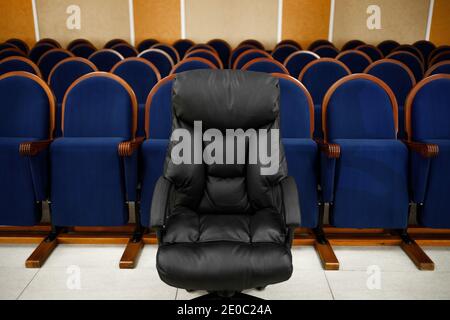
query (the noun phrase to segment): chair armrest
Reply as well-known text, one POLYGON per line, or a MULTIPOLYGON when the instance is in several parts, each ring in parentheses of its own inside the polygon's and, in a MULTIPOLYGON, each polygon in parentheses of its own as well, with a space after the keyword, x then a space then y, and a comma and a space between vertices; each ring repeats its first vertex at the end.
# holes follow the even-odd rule
POLYGON ((315 139, 315 140, 319 147, 322 153, 331 159, 338 159, 340 156, 340 147, 338 144, 328 143, 321 139, 315 139))
POLYGON ((433 158, 437 156, 439 152, 439 146, 435 144, 430 144, 417 142, 407 141, 403 141, 410 150, 415 152, 421 155, 422 157, 427 158, 433 158))
POLYGON ((134 140, 122 142, 119 144, 118 149, 119 156, 123 157, 127 157, 132 156, 135 151, 139 149, 140 145, 144 142, 144 137, 138 137, 134 139, 134 140))
POLYGON ((151 207, 150 216, 150 227, 159 229, 164 227, 165 223, 166 213, 168 208, 167 207, 169 196, 170 191, 172 186, 172 183, 163 177, 160 177, 157 182, 154 190, 151 207))
POLYGON ((41 140, 43 141, 39 141, 25 142, 21 143, 19 147, 19 151, 20 155, 25 156, 35 156, 41 152, 42 151, 49 147, 53 140, 41 140))
POLYGON ((293 177, 288 177, 281 181, 281 186, 283 198, 283 205, 286 225, 291 228, 295 227, 299 227, 301 222, 301 217, 298 192, 295 180, 293 177))

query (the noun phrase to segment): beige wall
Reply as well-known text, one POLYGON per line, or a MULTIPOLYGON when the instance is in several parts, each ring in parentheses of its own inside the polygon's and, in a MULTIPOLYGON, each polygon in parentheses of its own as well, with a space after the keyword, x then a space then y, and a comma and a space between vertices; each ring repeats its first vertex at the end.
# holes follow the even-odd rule
POLYGON ((31 0, 0 0, 0 43, 12 38, 19 38, 25 40, 29 46, 33 45, 35 41, 35 32, 34 28, 32 6, 31 0))
POLYGON ((205 42, 214 38, 222 38, 229 42, 233 47, 243 40, 253 38, 260 41, 269 48, 273 47, 277 43, 278 4, 278 0, 185 0, 186 33, 186 37, 198 42, 205 42))
POLYGON ((130 27, 129 4, 128 0, 36 0, 36 3, 40 34, 40 38, 53 38, 61 42, 63 46, 67 45, 71 40, 78 38, 87 38, 97 46, 102 47, 108 41, 114 38, 121 38, 130 41, 130 27), (66 21, 69 16, 66 12, 69 5, 78 5, 81 9, 81 30, 69 30, 66 25, 66 21))
POLYGON ((402 43, 411 43, 425 38, 430 0, 336 0, 335 5, 334 28, 333 40, 336 45, 340 47, 347 41, 353 39, 359 39, 372 44, 377 44, 382 41, 388 39, 392 39, 402 43), (366 12, 369 5, 378 5, 381 9, 381 30, 368 30, 366 22, 369 16, 366 12))

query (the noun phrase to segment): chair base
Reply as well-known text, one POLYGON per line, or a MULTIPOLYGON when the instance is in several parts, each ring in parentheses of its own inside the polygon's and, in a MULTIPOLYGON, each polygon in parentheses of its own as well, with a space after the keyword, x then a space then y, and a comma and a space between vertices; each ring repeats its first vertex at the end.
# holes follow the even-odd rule
POLYGON ((240 292, 224 291, 221 291, 217 292, 211 292, 205 295, 192 299, 193 301, 222 300, 263 300, 263 299, 240 292))

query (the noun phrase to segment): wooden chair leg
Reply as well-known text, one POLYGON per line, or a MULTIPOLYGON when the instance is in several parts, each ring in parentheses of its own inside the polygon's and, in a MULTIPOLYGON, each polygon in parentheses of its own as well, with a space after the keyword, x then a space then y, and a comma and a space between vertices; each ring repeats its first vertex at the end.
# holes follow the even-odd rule
POLYGON ((41 268, 47 259, 56 247, 58 243, 56 238, 51 238, 47 237, 47 238, 43 240, 33 252, 27 260, 26 259, 25 266, 27 268, 41 268))
POLYGON ((332 247, 328 241, 329 240, 321 241, 317 241, 317 239, 314 245, 317 252, 321 261, 322 265, 325 270, 339 270, 339 262, 334 252, 332 247))
POLYGON ((401 247, 403 250, 414 263, 419 270, 426 271, 433 271, 435 268, 434 263, 423 250, 413 239, 408 242, 403 241, 401 244, 401 247))
POLYGON ((119 266, 120 269, 131 269, 135 268, 141 252, 144 245, 144 240, 140 239, 136 241, 135 239, 130 239, 121 258, 119 266))

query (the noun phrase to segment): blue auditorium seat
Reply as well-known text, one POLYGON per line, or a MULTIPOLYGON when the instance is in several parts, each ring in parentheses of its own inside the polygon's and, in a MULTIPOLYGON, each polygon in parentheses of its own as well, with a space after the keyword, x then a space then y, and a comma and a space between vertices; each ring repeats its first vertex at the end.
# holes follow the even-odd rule
POLYGON ((335 47, 333 46, 335 45, 331 42, 327 40, 321 39, 320 39, 313 42, 308 46, 308 50, 310 51, 314 51, 317 48, 321 46, 325 46, 326 45, 335 47))
POLYGON ((37 44, 30 50, 29 55, 30 60, 37 64, 37 63, 43 54, 44 54, 48 51, 57 48, 53 45, 48 43, 40 43, 42 44, 37 44))
POLYGON ((331 203, 330 221, 333 226, 347 228, 370 228, 403 229, 407 228, 409 203, 408 184, 408 149, 397 137, 397 104, 394 95, 387 85, 377 78, 366 74, 354 74, 339 80, 327 93, 323 105, 324 142, 321 148, 321 184, 325 203, 331 203))
POLYGON ((393 40, 385 40, 378 44, 377 47, 382 52, 385 57, 395 50, 400 44, 397 42, 393 40))
POLYGON ((41 219, 41 202, 48 199, 48 152, 47 148, 52 138, 54 122, 54 98, 49 88, 42 79, 30 73, 20 71, 15 73, 11 73, 0 76, 0 94, 2 101, 0 105, 0 166, 4 169, 0 170, 0 225, 25 226, 37 225, 41 219))
POLYGON ((138 51, 132 46, 130 44, 124 43, 119 43, 110 48, 120 53, 126 60, 126 58, 135 57, 138 55, 138 51))
POLYGON ((450 75, 438 74, 425 79, 418 83, 409 97, 406 105, 408 142, 411 152, 411 185, 413 202, 418 203, 418 220, 420 225, 432 228, 450 228, 450 218, 448 202, 450 195, 448 184, 450 176, 450 75))
POLYGON ((158 49, 163 51, 167 53, 171 58, 174 63, 175 64, 179 62, 180 61, 180 57, 177 50, 172 46, 167 44, 159 43, 158 44, 154 44, 151 48, 154 49, 158 49))
POLYGON ((384 57, 382 52, 376 47, 372 45, 369 45, 365 44, 367 45, 362 45, 357 47, 356 50, 358 50, 368 55, 371 59, 374 62, 383 58, 384 57))
POLYGON ((48 77, 52 69, 60 62, 66 59, 74 56, 71 52, 64 49, 52 49, 43 54, 39 60, 37 64, 42 73, 42 77, 46 82, 48 79, 48 77))
POLYGON ((254 59, 259 58, 271 58, 271 56, 266 52, 260 49, 251 49, 246 51, 239 55, 231 69, 240 69, 247 63, 254 59))
POLYGON ((0 43, 0 51, 7 49, 17 49, 23 52, 24 54, 25 52, 15 45, 14 44, 5 42, 6 43, 0 43))
POLYGON ((278 73, 289 74, 288 70, 284 67, 284 65, 272 58, 258 58, 249 62, 241 68, 242 70, 249 71, 259 72, 272 73, 278 73))
POLYGON ((314 136, 316 138, 323 138, 322 125, 322 105, 323 99, 326 93, 331 86, 340 79, 351 74, 351 71, 341 62, 337 60, 329 58, 322 58, 312 62, 306 66, 300 74, 299 79, 305 86, 311 95, 314 103, 314 116, 315 120, 314 129, 315 127, 314 136))
POLYGON ((385 58, 392 59, 393 59, 401 62, 408 66, 408 67, 413 73, 417 82, 418 82, 423 78, 424 72, 424 66, 420 59, 415 55, 410 52, 404 51, 394 51, 385 58))
POLYGON ((229 68, 229 66, 228 65, 232 49, 231 48, 229 44, 225 41, 221 39, 214 39, 210 41, 207 44, 214 48, 218 54, 221 60, 224 67, 225 68, 229 68))
POLYGON ((55 48, 62 48, 61 44, 56 40, 51 38, 42 38, 44 39, 40 39, 36 44, 36 45, 45 44, 49 44, 53 46, 55 48))
POLYGON ((186 53, 191 47, 195 45, 195 44, 192 40, 186 39, 181 39, 174 42, 173 46, 177 51, 179 55, 180 59, 183 59, 186 53))
POLYGON ((72 51, 73 48, 81 44, 85 45, 89 45, 90 46, 95 47, 89 40, 80 38, 78 39, 72 40, 67 46, 67 50, 72 51))
POLYGON ((51 146, 51 199, 52 223, 56 226, 123 226, 129 222, 127 203, 137 201, 137 147, 139 143, 135 138, 137 123, 137 103, 136 98, 130 86, 118 76, 107 73, 90 73, 78 79, 67 92, 63 107, 63 137, 56 139, 51 146))
POLYGON ((403 44, 394 49, 394 51, 392 52, 404 51, 412 53, 414 55, 425 65, 426 61, 421 51, 414 46, 413 45, 403 44))
POLYGON ((104 49, 110 49, 114 46, 120 43, 123 43, 128 44, 128 42, 126 40, 122 39, 113 39, 109 41, 104 45, 104 49))
POLYGON ((425 77, 428 77, 432 75, 439 74, 450 74, 450 61, 444 61, 431 66, 427 71, 425 77))
POLYGON ((145 137, 145 104, 148 96, 151 90, 161 78, 159 71, 152 63, 142 58, 127 58, 116 65, 110 72, 125 80, 133 90, 136 96, 138 105, 138 116, 137 137, 145 137))
POLYGON ((428 65, 434 57, 439 54, 446 51, 450 51, 450 45, 443 45, 434 49, 430 54, 428 58, 428 65))
POLYGON ((161 77, 162 78, 163 78, 169 75, 174 65, 174 63, 172 59, 169 54, 168 54, 162 50, 158 49, 149 49, 140 53, 138 57, 143 58, 147 60, 157 67, 160 73, 161 77))
POLYGON ((245 45, 251 45, 260 50, 266 51, 264 46, 260 41, 253 39, 248 39, 243 41, 237 46, 237 47, 245 45))
POLYGON ((111 49, 104 49, 97 51, 90 56, 89 59, 92 63, 94 63, 99 71, 108 72, 118 63, 124 59, 120 53, 111 49))
POLYGON ((347 42, 342 46, 341 52, 351 50, 357 49, 356 48, 359 46, 367 44, 363 41, 359 40, 351 40, 347 42))
POLYGON ((57 64, 52 70, 48 79, 48 83, 54 94, 56 99, 55 126, 55 137, 60 137, 62 134, 61 126, 62 116, 62 105, 65 94, 68 89, 73 82, 86 74, 97 71, 96 67, 93 63, 86 59, 78 57, 72 57, 64 60, 57 64))
POLYGON ((338 60, 342 62, 349 68, 352 73, 363 73, 364 71, 372 62, 371 58, 368 55, 361 51, 355 50, 348 50, 340 53, 336 58, 338 60))
POLYGON ((200 69, 217 69, 216 65, 215 65, 211 62, 210 61, 203 58, 197 57, 189 57, 184 59, 176 65, 174 67, 171 72, 171 74, 175 74, 188 71, 200 69))
POLYGON ((306 65, 315 60, 320 59, 320 56, 310 51, 297 51, 292 54, 285 60, 284 65, 289 72, 290 75, 296 79, 298 79, 299 75, 306 65))
POLYGON ((276 46, 275 48, 286 44, 295 46, 297 49, 298 50, 302 50, 302 46, 296 41, 291 39, 287 39, 280 41, 276 46))
POLYGON ((191 51, 185 55, 184 59, 195 57, 203 58, 204 59, 208 60, 212 63, 219 69, 223 69, 223 65, 221 60, 219 56, 215 53, 209 50, 203 49, 197 49, 192 51, 191 51))
POLYGON ((408 95, 416 83, 414 75, 408 67, 399 61, 391 59, 382 59, 370 65, 365 71, 365 73, 375 76, 387 84, 394 93, 398 104, 399 124, 398 138, 402 139, 406 138, 405 123, 405 116, 404 107, 406 99, 408 95))
POLYGON ((256 47, 252 45, 247 44, 239 47, 237 47, 231 52, 230 57, 228 64, 229 68, 231 69, 233 66, 236 60, 240 55, 246 51, 253 49, 257 48, 256 47))
POLYGON ((289 44, 282 44, 284 45, 277 46, 272 53, 272 57, 276 60, 283 64, 288 57, 293 53, 300 50, 297 47, 289 44))
POLYGON ((14 45, 18 48, 23 52, 26 54, 30 53, 29 52, 29 48, 28 44, 24 41, 20 39, 13 38, 6 40, 6 43, 9 43, 14 45))
POLYGON ((323 46, 319 46, 314 49, 313 52, 320 56, 322 58, 336 58, 339 53, 339 50, 335 47, 331 45, 321 45, 323 46))
POLYGON ((41 74, 39 68, 30 60, 26 58, 19 56, 13 56, 4 59, 0 61, 0 75, 2 75, 9 72, 18 71, 23 71, 31 73, 36 75, 41 78, 41 74))
POLYGON ((429 66, 432 66, 438 63, 445 61, 450 61, 450 48, 448 51, 444 51, 434 56, 431 60, 429 64, 429 66))
POLYGON ((139 53, 149 49, 155 44, 159 43, 159 41, 155 39, 146 39, 142 41, 141 41, 137 47, 137 49, 139 53))
POLYGON ((26 57, 26 56, 21 50, 12 48, 8 48, 10 49, 5 49, 0 51, 0 61, 9 57, 18 57, 16 56, 22 57, 26 57))
POLYGON ((425 62, 427 62, 432 51, 436 49, 436 47, 432 42, 425 40, 421 40, 416 42, 412 45, 415 47, 421 52, 425 60, 425 62))
POLYGON ((87 59, 94 53, 98 50, 93 46, 93 45, 85 43, 81 43, 74 46, 72 46, 70 50, 75 56, 87 59))

